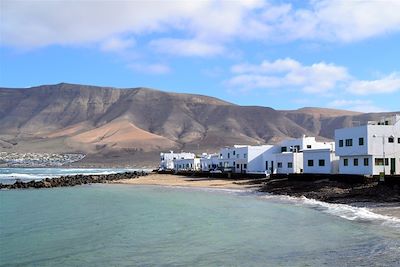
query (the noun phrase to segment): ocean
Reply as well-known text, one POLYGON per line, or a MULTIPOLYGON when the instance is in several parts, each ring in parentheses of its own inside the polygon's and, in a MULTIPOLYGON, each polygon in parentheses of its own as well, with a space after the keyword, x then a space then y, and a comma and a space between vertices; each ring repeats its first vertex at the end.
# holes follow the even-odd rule
POLYGON ((0 190, 0 266, 400 266, 400 220, 372 213, 366 209, 325 203, 307 199, 265 195, 248 191, 212 189, 108 184, 96 184, 67 188, 12 190, 0 190))
MULTIPOLYGON (((0 168, 0 183, 7 184, 14 183, 17 179, 26 182, 33 180, 41 180, 47 178, 53 178, 68 175, 73 175, 82 174, 87 175, 102 174, 106 174, 119 173, 131 171, 140 171, 143 169, 121 168, 58 168, 0 168)), ((148 169, 144 171, 149 171, 148 169)))

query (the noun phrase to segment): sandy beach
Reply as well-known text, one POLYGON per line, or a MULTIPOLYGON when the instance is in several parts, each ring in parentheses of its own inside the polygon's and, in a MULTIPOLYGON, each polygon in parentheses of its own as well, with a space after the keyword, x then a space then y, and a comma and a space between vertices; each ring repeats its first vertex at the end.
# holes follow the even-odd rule
POLYGON ((261 187, 263 179, 255 180, 256 179, 240 180, 224 180, 215 178, 199 177, 189 177, 180 175, 164 174, 149 174, 149 175, 140 177, 135 179, 124 179, 111 182, 118 184, 143 185, 150 185, 173 186, 198 187, 203 187, 229 189, 244 189, 249 190, 253 189, 255 190, 261 187))

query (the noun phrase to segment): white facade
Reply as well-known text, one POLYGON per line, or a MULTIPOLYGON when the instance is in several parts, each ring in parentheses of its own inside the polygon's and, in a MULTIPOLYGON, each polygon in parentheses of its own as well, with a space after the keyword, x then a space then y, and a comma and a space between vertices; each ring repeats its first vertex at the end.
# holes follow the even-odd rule
POLYGON ((209 154, 211 155, 205 154, 204 153, 200 159, 200 165, 201 170, 206 172, 209 171, 217 169, 219 165, 219 155, 217 154, 209 154))
POLYGON ((263 153, 268 150, 274 146, 268 145, 252 146, 236 145, 234 146, 221 149, 220 154, 220 161, 219 165, 225 170, 229 170, 236 173, 254 173, 265 172, 264 168, 263 153))
POLYGON ((303 152, 324 149, 328 149, 333 150, 334 144, 333 142, 317 142, 315 137, 309 137, 303 136, 302 138, 286 140, 282 141, 271 149, 267 151, 263 155, 264 167, 264 171, 269 174, 304 173, 304 159, 303 152))
POLYGON ((303 153, 303 159, 304 173, 327 174, 338 174, 339 170, 339 157, 335 155, 335 151, 329 148, 323 149, 315 149, 305 150, 303 153))
POLYGON ((160 153, 160 170, 174 170, 174 160, 179 159, 193 159, 195 158, 195 154, 193 153, 189 153, 183 152, 179 153, 175 153, 172 151, 168 152, 170 153, 160 153))
POLYGON ((200 158, 195 158, 191 159, 175 159, 174 162, 174 167, 175 171, 200 171, 201 169, 200 158))
POLYGON ((340 156, 339 169, 339 173, 346 174, 379 175, 382 171, 386 174, 400 174, 400 114, 377 122, 370 122, 366 125, 356 127, 339 129, 335 131, 336 155, 340 156))

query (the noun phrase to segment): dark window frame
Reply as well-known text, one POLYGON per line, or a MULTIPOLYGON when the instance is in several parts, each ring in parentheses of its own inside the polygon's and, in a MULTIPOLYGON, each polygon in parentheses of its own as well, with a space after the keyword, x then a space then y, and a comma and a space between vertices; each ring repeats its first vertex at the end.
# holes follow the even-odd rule
POLYGON ((314 165, 314 160, 311 159, 307 161, 307 166, 309 167, 313 167, 314 165))
POLYGON ((349 147, 353 146, 353 139, 346 139, 345 142, 345 146, 347 147, 349 147))
POLYGON ((364 139, 365 138, 361 137, 359 139, 359 146, 363 146, 364 144, 364 139))
POLYGON ((344 146, 344 142, 343 139, 340 139, 339 142, 339 147, 343 147, 344 146))
POLYGON ((324 167, 325 165, 325 160, 323 159, 319 159, 318 164, 320 167, 324 167))

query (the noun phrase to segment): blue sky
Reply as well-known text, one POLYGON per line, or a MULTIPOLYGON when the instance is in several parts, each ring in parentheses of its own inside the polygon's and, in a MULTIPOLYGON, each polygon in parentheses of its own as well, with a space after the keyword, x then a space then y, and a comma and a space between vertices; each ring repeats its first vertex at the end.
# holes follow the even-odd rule
POLYGON ((211 95, 237 104, 267 106, 277 109, 293 109, 310 106, 346 109, 367 112, 400 110, 400 6, 399 0, 374 1, 340 0, 284 1, 265 1, 261 0, 231 1, 198 0, 188 1, 110 1, 83 0, 72 1, 20 1, 0 0, 0 87, 26 87, 63 82, 129 88, 142 86, 168 91, 211 95))

